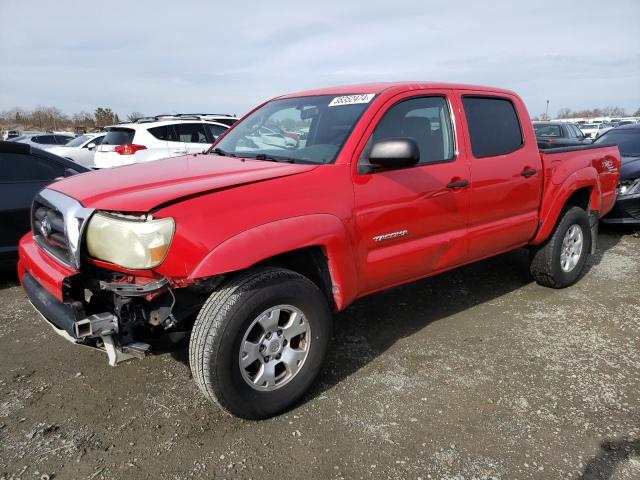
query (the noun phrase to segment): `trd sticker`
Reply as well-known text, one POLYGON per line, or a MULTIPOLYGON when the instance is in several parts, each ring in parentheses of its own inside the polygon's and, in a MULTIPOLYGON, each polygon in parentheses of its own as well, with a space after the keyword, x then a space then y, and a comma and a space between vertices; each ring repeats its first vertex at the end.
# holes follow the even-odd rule
POLYGON ((328 105, 329 107, 345 105, 353 104, 357 104, 368 103, 374 98, 375 94, 359 94, 355 95, 350 95, 335 97, 331 101, 328 105))

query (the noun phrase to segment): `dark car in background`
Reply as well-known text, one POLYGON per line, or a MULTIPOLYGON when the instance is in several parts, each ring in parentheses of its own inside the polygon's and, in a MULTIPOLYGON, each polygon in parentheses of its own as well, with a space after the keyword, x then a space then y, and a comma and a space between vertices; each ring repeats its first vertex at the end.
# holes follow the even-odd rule
POLYGON ((58 179, 91 170, 86 167, 23 143, 0 141, 0 269, 14 268, 17 258, 18 241, 31 227, 29 214, 33 198, 37 192, 47 185, 58 179))
POLYGON ((40 149, 47 149, 65 145, 75 138, 73 135, 66 134, 46 133, 37 133, 33 134, 27 134, 11 139, 12 142, 27 144, 40 149))
POLYGON ((597 139, 593 144, 617 144, 620 151, 621 161, 620 179, 617 189, 617 199, 612 211, 601 220, 606 223, 629 224, 640 225, 640 124, 635 123, 620 126, 607 132, 597 139))
POLYGON ((535 132, 538 145, 540 149, 570 146, 574 146, 591 143, 590 139, 584 135, 578 127, 572 123, 566 122, 552 122, 545 121, 541 122, 533 122, 535 132))

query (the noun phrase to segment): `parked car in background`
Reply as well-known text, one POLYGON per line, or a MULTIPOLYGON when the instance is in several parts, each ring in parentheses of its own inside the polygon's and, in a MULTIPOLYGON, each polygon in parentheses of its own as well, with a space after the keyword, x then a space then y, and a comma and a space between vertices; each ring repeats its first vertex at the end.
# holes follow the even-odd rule
POLYGON ((590 123, 581 125, 580 129, 584 135, 592 140, 594 140, 612 128, 609 124, 602 122, 598 123, 590 123))
POLYGON ((629 125, 633 125, 639 123, 633 120, 622 120, 617 123, 617 126, 629 125))
POLYGON ((230 127, 225 124, 201 120, 196 116, 180 115, 182 116, 161 116, 141 119, 134 123, 120 124, 108 127, 106 135, 102 142, 98 147, 94 159, 94 168, 108 168, 136 163, 142 163, 192 153, 202 153, 223 133, 230 127))
POLYGON ((29 213, 34 195, 48 184, 58 179, 87 171, 88 169, 69 160, 59 157, 41 149, 33 148, 28 144, 0 141, 0 268, 14 268, 17 260, 18 241, 21 236, 31 228, 29 213))
POLYGON ((69 142, 74 139, 73 135, 66 134, 44 133, 37 133, 33 134, 26 134, 13 139, 10 141, 27 144, 33 147, 45 150, 59 146, 65 145, 69 142))
POLYGON ((13 139, 18 137, 21 135, 19 131, 15 130, 6 130, 2 132, 2 136, 1 140, 5 140, 4 141, 13 139))
POLYGON ((640 224, 640 124, 634 123, 620 126, 604 134, 594 142, 594 145, 608 145, 613 144, 617 145, 620 151, 622 164, 620 172, 620 179, 617 189, 617 199, 614 207, 610 213, 601 220, 606 223, 631 224, 640 224))
POLYGON ((534 129, 536 136, 538 147, 542 149, 564 146, 572 146, 586 144, 591 142, 575 124, 567 122, 549 122, 541 121, 539 122, 533 122, 534 129))
POLYGON ((192 116, 194 115, 199 117, 203 120, 220 123, 224 124, 230 127, 234 124, 239 120, 235 115, 225 114, 209 114, 205 113, 203 114, 180 114, 177 116, 192 116))
POLYGON ((58 155, 90 168, 93 167, 96 149, 102 142, 107 133, 102 133, 89 133, 76 137, 67 144, 49 149, 51 153, 58 155))
POLYGON ((62 336, 75 343, 105 350, 112 365, 132 356, 145 357, 155 336, 191 330, 189 358, 194 380, 204 394, 227 411, 246 418, 265 418, 286 410, 304 394, 319 373, 332 338, 332 311, 339 311, 366 295, 526 246, 531 250, 529 270, 537 283, 560 289, 577 282, 596 244, 598 219, 612 208, 620 161, 617 147, 581 146, 539 151, 529 116, 522 100, 509 90, 436 83, 382 83, 328 88, 282 96, 265 103, 243 119, 212 146, 210 152, 160 160, 154 164, 98 171, 57 183, 37 194, 33 209, 33 232, 21 238, 19 276, 31 302, 62 336), (292 144, 255 143, 253 134, 265 127, 268 136, 276 125, 309 133, 292 144), (41 233, 46 219, 58 221, 54 231, 64 242, 52 241, 41 233))

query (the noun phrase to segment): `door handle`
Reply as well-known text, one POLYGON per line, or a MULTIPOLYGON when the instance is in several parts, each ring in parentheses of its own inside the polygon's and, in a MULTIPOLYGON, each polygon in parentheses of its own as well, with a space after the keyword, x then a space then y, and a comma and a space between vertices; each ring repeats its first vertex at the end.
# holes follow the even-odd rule
POLYGON ((522 170, 521 175, 526 178, 527 178, 536 174, 538 170, 534 169, 525 167, 526 168, 522 170))
POLYGON ((446 187, 450 189, 456 189, 465 187, 469 185, 469 181, 467 180, 461 180, 457 181, 454 181, 447 184, 446 187))

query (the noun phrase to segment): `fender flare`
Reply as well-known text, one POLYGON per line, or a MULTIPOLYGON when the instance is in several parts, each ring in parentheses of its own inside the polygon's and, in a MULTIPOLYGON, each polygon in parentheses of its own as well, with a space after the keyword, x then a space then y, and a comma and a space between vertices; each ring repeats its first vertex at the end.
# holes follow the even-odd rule
POLYGON ((225 240, 212 249, 189 274, 189 279, 197 279, 246 269, 264 260, 280 254, 313 246, 320 246, 326 254, 332 286, 332 293, 338 311, 343 308, 356 296, 357 281, 353 250, 346 227, 338 217, 330 214, 312 214, 302 216, 292 217, 256 226, 235 235, 225 240))
POLYGON ((554 184, 552 180, 546 184, 547 191, 544 197, 549 199, 547 202, 543 199, 540 209, 540 218, 539 227, 534 237, 530 243, 534 245, 540 244, 548 238, 556 224, 563 208, 570 197, 578 190, 584 188, 589 188, 590 192, 589 197, 589 209, 593 211, 600 211, 601 207, 601 187, 599 177, 597 172, 594 168, 588 167, 578 170, 570 175, 559 184, 554 184))

